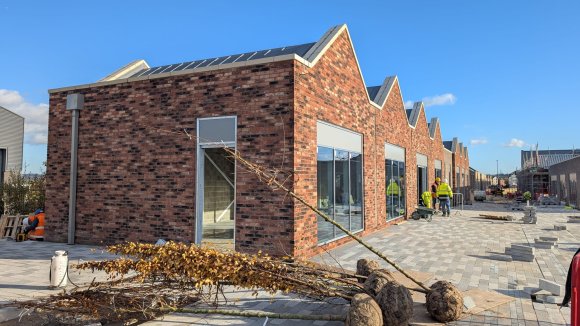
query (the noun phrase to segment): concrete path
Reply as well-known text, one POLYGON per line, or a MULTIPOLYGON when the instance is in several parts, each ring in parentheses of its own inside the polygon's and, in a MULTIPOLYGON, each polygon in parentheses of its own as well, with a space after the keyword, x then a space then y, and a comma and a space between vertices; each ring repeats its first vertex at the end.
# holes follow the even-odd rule
MULTIPOLYGON (((532 302, 530 295, 523 290, 538 286, 538 279, 543 278, 564 285, 568 268, 574 253, 580 246, 580 224, 566 223, 568 215, 577 214, 557 208, 538 208, 538 224, 524 224, 519 220, 524 214, 520 211, 509 211, 502 205, 478 203, 472 206, 466 206, 463 212, 455 211, 451 217, 436 216, 430 224, 424 220, 416 221, 412 220, 365 237, 367 241, 393 259, 405 269, 431 273, 435 276, 428 285, 438 280, 447 280, 457 285, 462 292, 471 288, 494 291, 514 297, 516 300, 476 316, 467 316, 455 324, 462 325, 564 325, 570 322, 570 308, 559 309, 557 305, 532 302), (534 262, 509 262, 496 259, 512 244, 521 244, 534 246, 534 239, 540 236, 559 236, 559 247, 555 249, 536 249, 536 258, 534 262), (519 219, 513 222, 495 221, 476 218, 480 214, 511 215, 519 219), (567 231, 553 231, 554 224, 567 225, 567 231)), ((355 269, 357 258, 373 258, 373 254, 358 244, 350 243, 313 259, 317 261, 336 265, 337 260, 345 269, 355 269)))
MULTIPOLYGON (((451 217, 435 217, 430 224, 424 220, 407 222, 369 235, 365 239, 397 262, 404 268, 435 275, 427 284, 443 279, 453 282, 462 290, 474 288, 498 292, 513 297, 514 301, 473 316, 466 316, 456 325, 564 325, 570 322, 570 309, 548 304, 533 302, 525 289, 537 286, 539 277, 551 280, 563 285, 572 255, 580 246, 580 224, 566 223, 566 217, 575 213, 557 208, 538 208, 538 225, 524 225, 521 221, 507 222, 473 218, 481 213, 502 215, 510 214, 519 218, 523 216, 522 212, 505 210, 504 206, 493 204, 477 204, 451 217), (505 247, 515 244, 533 245, 534 239, 540 236, 559 236, 559 247, 555 249, 537 249, 535 262, 510 262, 497 260, 499 254, 503 254, 505 247), (554 224, 566 225, 568 229, 564 231, 553 231, 554 224)), ((86 246, 68 246, 64 244, 33 242, 18 243, 0 240, 0 301, 19 300, 50 294, 56 290, 47 290, 50 258, 55 250, 69 250, 71 264, 80 260, 101 259, 112 257, 98 249, 86 246)), ((255 299, 250 291, 229 289, 227 291, 228 304, 220 308, 308 314, 344 314, 349 307, 342 300, 330 300, 324 303, 307 300, 291 295, 259 293, 255 299)), ((148 322, 147 325, 264 325, 265 319, 179 314, 170 314, 159 320, 148 322)), ((375 258, 366 249, 356 243, 348 243, 313 260, 354 270, 357 258, 375 258)), ((337 322, 304 322, 293 320, 271 320, 266 325, 341 325, 337 322)), ((70 276, 75 283, 89 282, 96 276, 98 281, 105 279, 105 275, 73 272, 70 276)), ((7 311, 0 311, 0 321, 3 313, 15 313, 7 311)))

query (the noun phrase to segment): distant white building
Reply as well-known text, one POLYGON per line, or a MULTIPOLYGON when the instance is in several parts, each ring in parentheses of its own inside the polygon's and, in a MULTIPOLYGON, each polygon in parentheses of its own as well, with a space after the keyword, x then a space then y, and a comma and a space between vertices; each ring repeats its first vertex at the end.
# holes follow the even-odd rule
POLYGON ((511 175, 510 175, 508 179, 509 183, 509 186, 512 187, 516 187, 517 189, 517 177, 515 173, 511 175))
POLYGON ((5 181, 9 171, 15 170, 20 172, 22 170, 23 158, 24 128, 24 118, 0 106, 0 184, 5 181))

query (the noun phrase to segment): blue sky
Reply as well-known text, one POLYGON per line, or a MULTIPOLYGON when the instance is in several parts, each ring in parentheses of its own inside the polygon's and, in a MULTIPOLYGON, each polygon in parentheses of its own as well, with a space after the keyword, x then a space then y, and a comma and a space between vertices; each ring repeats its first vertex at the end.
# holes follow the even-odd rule
POLYGON ((145 59, 153 66, 275 47, 316 41, 331 26, 343 23, 348 25, 367 86, 379 85, 387 75, 398 74, 405 101, 425 100, 436 105, 427 106, 427 117, 440 117, 444 139, 458 137, 470 147, 471 166, 484 172, 495 173, 498 159, 500 171, 509 172, 519 166, 520 150, 539 143, 541 149, 562 149, 580 146, 580 135, 575 128, 580 114, 576 98, 580 90, 580 23, 577 16, 580 11, 580 1, 227 1, 196 2, 191 1, 48 1, 0 0, 0 29, 2 33, 0 52, 0 104, 28 117, 25 158, 29 171, 38 172, 46 158, 46 120, 48 89, 93 82, 135 59, 145 59))

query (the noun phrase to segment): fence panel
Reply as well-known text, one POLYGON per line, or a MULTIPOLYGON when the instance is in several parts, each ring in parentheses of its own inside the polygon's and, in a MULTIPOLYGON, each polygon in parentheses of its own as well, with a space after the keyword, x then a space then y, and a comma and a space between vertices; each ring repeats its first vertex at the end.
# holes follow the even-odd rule
POLYGON ((464 197, 462 193, 453 193, 453 198, 451 203, 451 207, 455 209, 459 209, 459 210, 463 211, 464 207, 464 197))

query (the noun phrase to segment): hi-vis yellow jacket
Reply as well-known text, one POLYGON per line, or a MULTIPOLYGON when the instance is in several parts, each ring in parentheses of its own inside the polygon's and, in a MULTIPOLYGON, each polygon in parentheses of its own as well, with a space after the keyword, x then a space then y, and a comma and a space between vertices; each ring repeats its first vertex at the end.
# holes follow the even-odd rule
POLYGON ((395 181, 391 180, 386 190, 386 194, 390 196, 396 196, 400 195, 400 188, 398 184, 395 181))
POLYGON ((447 183, 443 182, 438 186, 437 191, 437 197, 440 198, 453 198, 453 193, 451 188, 447 183))

